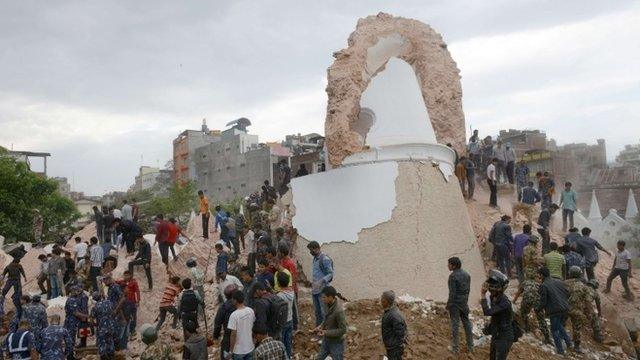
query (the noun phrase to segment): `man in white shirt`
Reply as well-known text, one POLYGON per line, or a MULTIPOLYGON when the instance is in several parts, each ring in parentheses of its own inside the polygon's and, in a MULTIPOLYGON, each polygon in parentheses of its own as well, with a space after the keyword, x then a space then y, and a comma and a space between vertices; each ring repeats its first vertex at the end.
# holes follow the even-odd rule
POLYGON ((227 328, 231 330, 230 341, 230 348, 232 352, 234 360, 246 360, 251 359, 254 349, 254 345, 252 335, 252 331, 255 320, 255 315, 252 309, 244 305, 244 293, 240 290, 236 290, 232 295, 232 301, 236 308, 236 310, 230 315, 227 328))
POLYGON ((87 253, 88 245, 84 242, 81 241, 83 240, 79 237, 75 237, 74 254, 74 259, 76 263, 76 268, 82 268, 85 262, 85 258, 87 253))
POLYGON ((120 209, 115 208, 115 206, 113 206, 111 207, 112 213, 114 218, 118 219, 122 219, 122 213, 120 209))
POLYGON ((124 204, 121 211, 122 215, 122 219, 127 220, 133 221, 133 210, 132 206, 127 203, 127 200, 123 200, 123 204, 124 204))
POLYGON ((625 249, 626 242, 622 240, 617 242, 617 251, 611 273, 607 279, 606 288, 603 293, 610 293, 612 281, 617 277, 620 276, 625 292, 625 298, 629 301, 633 301, 634 297, 628 285, 628 278, 633 277, 632 273, 631 256, 630 252, 625 249))
POLYGON ((497 207, 497 180, 498 180, 496 167, 498 163, 498 159, 494 157, 490 163, 487 168, 487 182, 489 186, 490 190, 490 206, 497 207))
POLYGON ((104 260, 104 256, 102 247, 98 245, 98 241, 97 237, 92 237, 90 241, 91 241, 90 255, 90 266, 91 264, 89 275, 93 287, 93 291, 99 291, 98 283, 96 278, 101 274, 102 266, 104 260))
POLYGON ((236 277, 232 275, 230 275, 225 272, 219 272, 217 275, 217 288, 219 296, 216 298, 220 299, 218 300, 223 299, 224 290, 227 286, 232 285, 236 285, 238 290, 242 290, 243 286, 242 282, 236 277))
POLYGON ((502 176, 506 176, 505 172, 506 164, 507 159, 506 150, 501 140, 498 140, 496 144, 493 148, 493 157, 497 159, 497 162, 495 163, 496 169, 496 178, 499 182, 502 176))

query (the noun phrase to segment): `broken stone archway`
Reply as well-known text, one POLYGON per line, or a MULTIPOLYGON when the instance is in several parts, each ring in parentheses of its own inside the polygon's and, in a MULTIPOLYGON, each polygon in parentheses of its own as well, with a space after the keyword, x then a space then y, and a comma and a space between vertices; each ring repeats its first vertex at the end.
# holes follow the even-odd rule
POLYGON ((463 151, 465 142, 464 116, 461 103, 462 94, 459 71, 440 35, 427 25, 416 20, 402 18, 383 13, 358 20, 357 29, 348 38, 348 48, 334 53, 335 62, 328 70, 328 105, 325 125, 326 141, 329 162, 332 167, 340 166, 346 157, 366 149, 365 137, 376 118, 370 114, 361 115, 360 99, 374 77, 384 70, 389 60, 395 57, 403 60, 410 65, 415 73, 437 141, 442 144, 451 142, 457 151, 463 151))

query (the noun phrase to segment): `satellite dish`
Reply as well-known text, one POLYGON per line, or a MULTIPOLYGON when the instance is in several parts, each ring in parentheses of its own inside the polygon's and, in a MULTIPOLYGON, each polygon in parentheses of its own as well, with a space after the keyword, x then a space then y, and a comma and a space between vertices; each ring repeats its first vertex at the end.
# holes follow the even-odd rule
POLYGON ((238 119, 231 121, 226 124, 227 127, 232 125, 232 128, 235 128, 246 132, 246 128, 251 125, 251 121, 248 119, 243 117, 238 119))

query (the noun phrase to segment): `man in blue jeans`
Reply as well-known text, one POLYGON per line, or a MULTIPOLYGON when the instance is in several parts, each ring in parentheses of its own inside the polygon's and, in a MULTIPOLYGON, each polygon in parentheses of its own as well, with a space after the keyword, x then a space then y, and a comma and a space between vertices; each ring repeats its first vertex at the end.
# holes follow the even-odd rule
POLYGON ((316 326, 318 326, 322 324, 324 320, 324 315, 326 311, 321 301, 321 293, 324 288, 329 285, 333 279, 334 270, 332 260, 327 255, 322 253, 320 248, 320 244, 315 241, 311 241, 307 246, 313 258, 312 271, 312 295, 315 312, 316 326))
POLYGON ((550 276, 549 268, 541 267, 538 271, 538 275, 541 282, 539 289, 540 301, 538 307, 539 310, 544 310, 546 314, 550 318, 552 335, 556 349, 557 354, 564 354, 565 350, 563 346, 563 341, 565 342, 567 349, 573 346, 572 342, 564 327, 565 322, 569 308, 569 292, 563 281, 554 278, 550 276))

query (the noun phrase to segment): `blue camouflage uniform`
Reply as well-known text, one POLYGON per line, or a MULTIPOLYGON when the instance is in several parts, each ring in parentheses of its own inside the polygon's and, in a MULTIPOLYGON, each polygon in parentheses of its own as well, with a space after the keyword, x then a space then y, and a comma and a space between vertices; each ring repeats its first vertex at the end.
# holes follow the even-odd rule
POLYGON ((30 331, 24 330, 19 330, 10 333, 5 340, 4 346, 4 350, 9 353, 11 359, 30 359, 30 353, 31 349, 37 350, 34 345, 34 339, 33 335, 30 331))
POLYGON ((73 337, 69 331, 60 325, 51 325, 43 330, 41 334, 41 341, 39 349, 40 355, 40 360, 63 360, 69 355, 73 354, 74 346, 74 341, 73 337))
POLYGON ((42 330, 48 326, 47 314, 44 306, 40 303, 33 303, 24 306, 22 318, 30 322, 31 328, 31 332, 33 333, 35 342, 35 347, 38 348, 41 338, 41 334, 42 330))
POLYGON ((64 327, 71 335, 75 339, 78 329, 84 326, 83 320, 75 316, 75 312, 79 312, 88 315, 88 298, 83 294, 78 296, 68 297, 68 298, 65 304, 65 316, 64 327))
POLYGON ((112 355, 115 351, 115 347, 114 340, 116 335, 115 328, 115 319, 113 315, 113 307, 112 302, 107 299, 98 301, 91 312, 91 316, 95 319, 97 327, 96 332, 98 351, 99 355, 112 355))
MULTIPOLYGON (((120 301, 123 297, 124 293, 120 285, 115 282, 109 285, 107 293, 107 298, 112 304, 113 309, 115 309, 120 301)), ((115 335, 119 340, 122 336, 123 331, 127 325, 123 322, 125 321, 123 316, 122 308, 114 315, 115 329, 115 335)), ((120 341, 115 341, 118 349, 125 347, 126 349, 126 344, 124 344, 120 341)))

